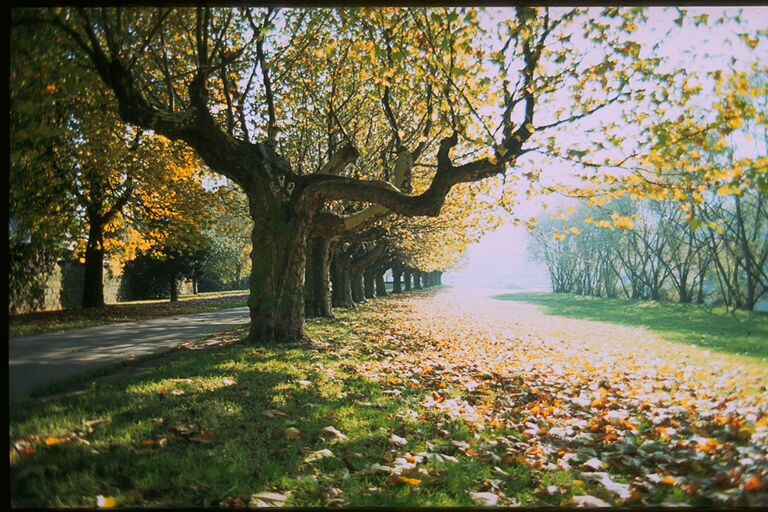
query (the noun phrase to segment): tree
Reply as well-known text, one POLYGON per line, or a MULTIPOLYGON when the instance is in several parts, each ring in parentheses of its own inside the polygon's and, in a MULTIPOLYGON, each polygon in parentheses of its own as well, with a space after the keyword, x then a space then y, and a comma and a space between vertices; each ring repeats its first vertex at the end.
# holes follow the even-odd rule
MULTIPOLYGON (((487 54, 479 43, 485 36, 475 9, 263 11, 201 8, 172 10, 154 9, 55 10, 44 16, 25 13, 27 20, 44 18, 70 36, 80 56, 85 57, 114 93, 122 120, 190 145, 211 170, 236 182, 246 193, 253 222, 249 339, 255 343, 304 340, 303 280, 308 241, 315 222, 349 222, 321 210, 328 202, 341 200, 377 204, 401 215, 438 216, 450 189, 459 183, 477 181, 517 168, 519 158, 537 147, 533 135, 577 123, 608 105, 625 105, 632 89, 630 78, 655 79, 651 63, 640 59, 640 45, 630 37, 642 17, 639 10, 606 9, 598 14, 582 9, 519 8, 503 22, 490 59, 502 72, 499 84, 486 73, 487 54), (392 102, 372 101, 384 107, 384 115, 361 121, 384 126, 377 130, 354 130, 356 123, 329 112, 346 140, 313 175, 301 173, 301 166, 282 157, 277 136, 297 110, 284 103, 303 81, 316 81, 331 85, 335 75, 328 72, 328 60, 342 64, 337 69, 352 69, 345 91, 358 79, 366 85, 346 103, 361 104, 375 84, 392 102), (414 169, 413 150, 428 145, 423 155, 435 169, 427 189, 412 195, 389 183, 346 172, 348 166, 383 143, 365 137, 396 127, 395 152, 406 171, 414 169), (371 37, 362 44, 366 52, 353 51, 361 31, 371 37), (594 54, 598 47, 605 57, 598 64, 581 57, 594 54), (548 109, 555 96, 566 102, 563 110, 548 109), (501 122, 492 114, 484 114, 483 106, 498 106, 501 122), (568 42, 575 36, 587 42, 579 47, 568 42), (431 122, 420 122, 426 112, 431 122), (430 110, 430 97, 438 103, 430 110)), ((303 110, 323 113, 327 98, 307 97, 303 110)))

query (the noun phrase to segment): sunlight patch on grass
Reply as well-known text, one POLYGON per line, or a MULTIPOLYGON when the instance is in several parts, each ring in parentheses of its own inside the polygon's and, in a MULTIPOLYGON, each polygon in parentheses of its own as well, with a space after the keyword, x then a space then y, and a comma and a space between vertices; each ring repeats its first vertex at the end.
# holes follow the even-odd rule
POLYGON ((701 305, 619 299, 610 299, 559 294, 526 293, 502 295, 494 298, 501 300, 523 302, 544 307, 548 315, 642 327, 661 335, 666 340, 695 346, 708 350, 739 355, 757 359, 768 360, 768 315, 745 311, 727 311, 723 308, 712 308, 701 305))

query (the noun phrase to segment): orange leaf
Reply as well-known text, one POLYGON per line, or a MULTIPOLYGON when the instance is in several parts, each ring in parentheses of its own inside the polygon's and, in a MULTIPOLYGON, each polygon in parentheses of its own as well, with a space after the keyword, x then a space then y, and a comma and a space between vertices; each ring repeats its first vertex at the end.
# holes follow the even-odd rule
POLYGON ((418 479, 405 477, 401 476, 397 476, 397 481, 401 483, 404 483, 410 486, 417 487, 421 485, 422 481, 422 480, 418 479))
POLYGON ((753 475, 750 479, 746 481, 744 485, 744 489, 751 492, 756 492, 760 491, 763 487, 763 483, 758 475, 753 475))
POLYGON ((100 508, 113 508, 117 506, 117 502, 116 499, 110 496, 106 496, 98 495, 97 498, 97 506, 100 508))

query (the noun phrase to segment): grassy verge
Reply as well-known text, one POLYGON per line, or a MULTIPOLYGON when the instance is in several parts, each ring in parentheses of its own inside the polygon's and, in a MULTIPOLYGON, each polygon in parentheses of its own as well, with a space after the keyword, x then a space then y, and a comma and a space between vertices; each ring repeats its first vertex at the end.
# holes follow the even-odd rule
MULTIPOLYGON (((400 387, 395 394, 386 382, 373 382, 355 370, 369 358, 386 358, 387 343, 370 334, 381 331, 373 304, 341 313, 336 321, 310 321, 309 335, 330 345, 322 351, 288 346, 256 348, 238 344, 185 354, 151 371, 116 382, 98 382, 82 394, 41 401, 29 398, 10 405, 10 437, 17 442, 11 458, 11 501, 13 506, 77 507, 97 505, 97 496, 113 497, 119 506, 185 507, 246 505, 255 493, 270 492, 287 498, 287 506, 327 506, 349 504, 357 506, 477 506, 467 491, 490 481, 505 488, 507 496, 524 503, 532 503, 541 484, 527 467, 514 461, 488 463, 470 456, 471 450, 458 448, 463 443, 479 443, 492 432, 477 434, 459 420, 446 428, 415 412, 429 392, 419 388, 400 387), (373 463, 389 464, 399 456, 405 463, 421 451, 457 457, 454 462, 440 457, 421 463, 428 476, 417 474, 400 479, 371 467, 373 463), (322 430, 332 425, 349 439, 325 439, 322 430), (325 449, 332 455, 312 461, 312 454, 325 449), (400 437, 406 445, 392 444, 392 433, 400 437), (503 465, 503 476, 493 466, 503 465)), ((565 474, 550 474, 546 481, 568 478, 565 474)))
POLYGON ((565 294, 533 293, 498 295, 498 300, 518 301, 543 306, 548 314, 558 316, 641 327, 660 334, 669 341, 693 345, 712 350, 763 359, 768 358, 768 314, 743 311, 727 311, 723 308, 714 308, 701 305, 588 297, 565 294))
POLYGON ((183 297, 177 302, 173 303, 167 301, 136 301, 110 305, 100 308, 42 312, 13 316, 9 319, 9 338, 65 330, 84 328, 113 323, 133 321, 176 315, 200 313, 245 306, 248 294, 241 291, 236 292, 219 292, 183 297))

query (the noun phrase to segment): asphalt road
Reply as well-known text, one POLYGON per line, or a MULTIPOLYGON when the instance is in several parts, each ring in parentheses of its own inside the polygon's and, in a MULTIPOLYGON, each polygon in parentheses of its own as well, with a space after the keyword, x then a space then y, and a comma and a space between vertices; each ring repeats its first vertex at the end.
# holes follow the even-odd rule
POLYGON ((135 322, 113 324, 83 329, 41 334, 16 338, 9 341, 9 392, 11 396, 15 394, 27 394, 41 387, 99 367, 113 364, 137 357, 171 349, 183 343, 235 328, 249 322, 248 307, 242 307, 205 313, 167 317, 135 322))

